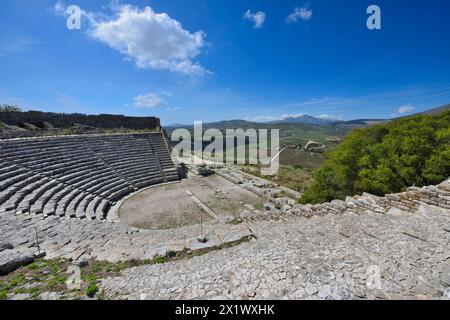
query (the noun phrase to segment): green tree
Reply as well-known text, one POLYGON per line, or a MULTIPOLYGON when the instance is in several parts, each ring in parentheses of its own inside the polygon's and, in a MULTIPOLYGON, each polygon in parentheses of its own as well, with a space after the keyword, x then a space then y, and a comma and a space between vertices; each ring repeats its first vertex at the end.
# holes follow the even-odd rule
POLYGON ((433 116, 414 116, 393 121, 387 124, 373 126, 368 128, 355 130, 348 135, 337 149, 327 154, 327 159, 323 166, 315 173, 315 181, 311 187, 307 189, 300 201, 302 203, 319 203, 367 192, 382 196, 387 193, 400 192, 413 185, 420 186, 439 183, 450 176, 450 110, 439 115, 433 116))
POLYGON ((22 112, 22 110, 19 106, 3 104, 4 105, 0 105, 0 112, 22 112))

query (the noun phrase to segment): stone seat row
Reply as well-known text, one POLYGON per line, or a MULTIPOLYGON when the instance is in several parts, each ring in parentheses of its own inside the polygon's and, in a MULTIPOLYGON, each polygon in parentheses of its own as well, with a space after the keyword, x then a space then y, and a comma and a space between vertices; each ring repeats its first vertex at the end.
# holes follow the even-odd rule
POLYGON ((73 137, 43 138, 8 141, 0 141, 0 212, 9 212, 16 214, 44 215, 83 219, 104 219, 111 207, 128 194, 149 186, 178 179, 178 173, 172 162, 162 134, 146 134, 144 135, 96 136, 91 139, 84 137, 73 137), (158 145, 158 152, 153 151, 158 145))

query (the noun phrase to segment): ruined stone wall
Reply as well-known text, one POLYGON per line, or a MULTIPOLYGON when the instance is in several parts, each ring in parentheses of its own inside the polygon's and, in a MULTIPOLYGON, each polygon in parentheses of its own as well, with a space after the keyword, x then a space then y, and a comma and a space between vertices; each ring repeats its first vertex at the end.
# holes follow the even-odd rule
POLYGON ((10 125, 14 125, 18 126, 24 123, 30 123, 39 127, 42 127, 43 122, 49 122, 54 126, 60 128, 65 128, 70 127, 74 124, 78 124, 100 128, 112 129, 113 128, 122 128, 142 130, 143 129, 154 129, 160 127, 160 120, 155 117, 131 117, 120 115, 110 115, 104 114, 96 115, 74 114, 53 113, 34 111, 29 111, 27 112, 20 112, 0 113, 0 121, 10 125))
MULTIPOLYGON (((347 197, 345 201, 341 200, 335 200, 325 203, 313 205, 302 205, 292 198, 281 196, 282 192, 286 193, 287 189, 281 190, 272 183, 246 173, 226 167, 216 170, 216 173, 225 178, 260 196, 268 199, 278 207, 283 214, 289 216, 302 216, 306 217, 319 216, 330 214, 342 214, 347 213, 362 214, 368 211, 382 213, 387 213, 392 209, 396 209, 406 212, 414 213, 423 205, 438 207, 450 211, 450 178, 440 184, 435 186, 426 186, 421 188, 415 187, 410 187, 404 192, 393 194, 387 194, 383 197, 365 193, 351 197, 347 197)), ((299 199, 299 194, 294 197, 299 199)))

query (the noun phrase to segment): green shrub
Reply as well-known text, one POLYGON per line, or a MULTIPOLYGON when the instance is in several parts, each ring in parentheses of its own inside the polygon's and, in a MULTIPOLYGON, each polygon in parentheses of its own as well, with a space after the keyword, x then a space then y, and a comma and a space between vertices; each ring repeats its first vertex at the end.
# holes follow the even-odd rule
POLYGON ((172 250, 168 250, 166 253, 166 257, 168 258, 172 258, 176 257, 177 253, 177 252, 172 250))
POLYGON ((86 291, 86 295, 91 298, 92 298, 96 295, 98 291, 98 288, 97 284, 93 283, 90 283, 87 288, 86 291))
POLYGON ((6 300, 8 296, 8 290, 4 289, 2 290, 0 290, 0 300, 6 300))
POLYGON ((157 256, 154 260, 155 263, 157 264, 161 264, 165 263, 165 257, 163 256, 157 256))
POLYGON ((299 202, 304 203, 319 203, 367 192, 381 196, 387 193, 403 192, 409 186, 420 186, 438 184, 450 176, 450 110, 434 116, 427 116, 421 115, 395 120, 386 124, 372 126, 368 128, 355 130, 349 134, 338 148, 327 154, 327 158, 324 164, 315 174, 315 182, 305 192, 299 202))
POLYGON ((26 278, 25 280, 25 275, 21 274, 20 274, 13 279, 11 281, 9 285, 10 287, 14 287, 20 285, 25 282, 26 278))

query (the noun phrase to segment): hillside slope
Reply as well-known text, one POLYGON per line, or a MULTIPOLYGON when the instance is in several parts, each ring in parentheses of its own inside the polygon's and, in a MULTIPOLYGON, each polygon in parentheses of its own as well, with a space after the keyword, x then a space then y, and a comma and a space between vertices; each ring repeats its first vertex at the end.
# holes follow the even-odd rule
POLYGON ((302 203, 315 203, 333 200, 367 192, 378 195, 402 191, 411 185, 420 186, 439 183, 450 176, 450 110, 434 116, 420 115, 395 120, 386 124, 376 125, 363 129, 353 130, 335 150, 328 153, 327 158, 322 168, 315 173, 315 182, 305 193, 302 199, 302 203))

